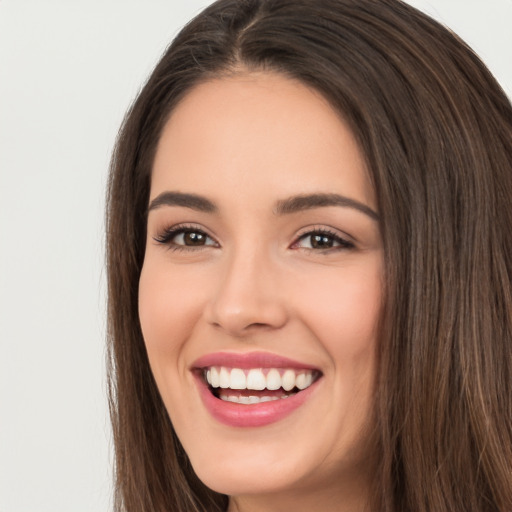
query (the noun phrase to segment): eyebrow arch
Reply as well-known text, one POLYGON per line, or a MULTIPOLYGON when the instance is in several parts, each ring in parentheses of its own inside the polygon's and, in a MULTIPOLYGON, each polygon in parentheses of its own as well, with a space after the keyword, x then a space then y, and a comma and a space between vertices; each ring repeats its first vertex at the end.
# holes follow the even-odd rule
POLYGON ((213 213, 218 210, 215 204, 208 199, 202 196, 194 194, 171 191, 167 191, 160 194, 150 202, 147 213, 162 206, 180 206, 207 213, 213 213))
POLYGON ((315 193, 317 194, 302 195, 294 196, 277 202, 274 211, 275 214, 280 215, 290 214, 310 209, 322 207, 335 206, 347 207, 355 209, 365 214, 374 220, 379 221, 379 215, 372 209, 368 206, 356 200, 337 194, 315 193))
MULTIPOLYGON (((317 194, 300 195, 277 201, 273 212, 278 215, 285 215, 299 212, 305 210, 323 207, 334 206, 349 207, 357 210, 367 215, 374 220, 379 220, 379 215, 372 209, 366 205, 356 200, 337 194, 315 193, 317 194)), ((210 200, 202 196, 196 194, 171 191, 167 191, 160 194, 150 202, 147 213, 162 206, 180 206, 207 213, 214 213, 218 211, 217 206, 210 200)))

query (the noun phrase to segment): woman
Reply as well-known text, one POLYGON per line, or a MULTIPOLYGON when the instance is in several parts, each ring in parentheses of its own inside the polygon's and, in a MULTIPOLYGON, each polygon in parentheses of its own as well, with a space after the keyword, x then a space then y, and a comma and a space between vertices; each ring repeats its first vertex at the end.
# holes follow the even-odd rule
POLYGON ((219 0, 184 27, 160 61, 125 120, 113 158, 108 199, 107 224, 112 415, 116 450, 117 509, 130 511, 295 510, 350 511, 508 511, 512 509, 512 350, 512 239, 508 233, 512 222, 512 109, 504 93, 480 61, 459 39, 418 11, 396 0, 219 0))

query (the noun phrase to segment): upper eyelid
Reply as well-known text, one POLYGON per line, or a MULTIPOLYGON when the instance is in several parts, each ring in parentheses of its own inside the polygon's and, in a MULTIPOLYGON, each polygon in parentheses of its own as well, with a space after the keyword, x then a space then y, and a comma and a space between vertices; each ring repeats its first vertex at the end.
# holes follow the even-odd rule
POLYGON ((213 239, 215 238, 209 231, 209 230, 198 224, 192 223, 177 223, 179 224, 174 224, 161 229, 156 231, 161 232, 167 232, 165 233, 174 232, 178 233, 181 231, 197 231, 203 233, 213 239))
POLYGON ((208 230, 203 227, 199 225, 188 223, 178 223, 180 224, 173 225, 157 230, 156 229, 156 234, 151 237, 158 243, 165 243, 164 239, 171 235, 174 236, 178 235, 183 232, 192 231, 201 232, 217 244, 219 243, 216 237, 211 234, 208 230))
POLYGON ((299 234, 295 238, 295 239, 288 248, 295 250, 301 249, 309 252, 321 254, 328 254, 333 252, 337 252, 341 250, 352 250, 358 247, 357 243, 353 237, 338 229, 328 227, 324 226, 317 226, 313 228, 306 228, 299 234), (302 240, 306 239, 314 234, 318 234, 330 236, 332 238, 336 240, 339 245, 328 248, 323 248, 301 247, 299 245, 302 240))
POLYGON ((324 225, 313 225, 301 229, 296 236, 296 241, 305 236, 316 233, 324 233, 347 241, 355 244, 358 242, 356 238, 348 233, 339 229, 330 226, 324 225))
MULTIPOLYGON (((303 238, 316 233, 322 233, 349 243, 355 245, 357 244, 357 240, 346 232, 328 225, 317 224, 304 227, 297 232, 289 246, 292 247, 298 243, 303 238)), ((210 231, 201 225, 193 223, 180 223, 163 228, 157 231, 157 234, 153 235, 152 238, 159 243, 167 243, 163 240, 167 235, 171 235, 175 236, 183 232, 192 231, 196 231, 202 233, 215 242, 219 247, 221 245, 217 237, 210 233, 210 231)))

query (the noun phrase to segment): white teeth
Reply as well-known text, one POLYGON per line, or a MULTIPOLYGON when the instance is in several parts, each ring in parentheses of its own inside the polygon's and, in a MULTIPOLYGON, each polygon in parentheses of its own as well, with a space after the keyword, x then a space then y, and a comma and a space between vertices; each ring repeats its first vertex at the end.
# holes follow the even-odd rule
POLYGON ((282 370, 274 368, 268 370, 253 368, 255 369, 246 370, 238 368, 218 367, 211 366, 204 371, 205 378, 209 385, 214 388, 241 390, 247 389, 261 391, 265 389, 272 390, 277 390, 282 388, 286 391, 290 391, 296 388, 303 390, 311 386, 314 380, 314 370, 296 370, 290 369, 282 370))
POLYGON ((267 389, 272 390, 276 390, 280 388, 282 383, 281 381, 281 377, 279 371, 276 369, 272 369, 268 372, 266 380, 267 384, 266 385, 267 389))
POLYGON ((296 378, 296 384, 297 388, 301 390, 305 389, 311 385, 312 381, 312 375, 307 373, 300 373, 296 378))
POLYGON ((225 389, 230 387, 230 374, 228 370, 224 367, 221 367, 219 373, 219 387, 225 389))
POLYGON ((229 387, 232 389, 239 389, 237 390, 247 389, 245 372, 241 369, 233 368, 230 374, 230 383, 229 387))
POLYGON ((220 384, 219 374, 218 370, 214 367, 213 366, 210 370, 210 377, 211 381, 208 381, 211 386, 215 388, 218 388, 220 384))
POLYGON ((219 397, 222 400, 231 402, 235 403, 239 403, 248 405, 253 404, 278 400, 282 398, 288 398, 288 394, 281 397, 273 396, 264 396, 260 397, 254 396, 242 396, 228 395, 221 393, 219 397))
POLYGON ((247 376, 247 389, 258 390, 262 390, 266 388, 267 383, 264 373, 259 369, 251 369, 247 376))
POLYGON ((295 387, 295 372, 292 370, 286 370, 283 375, 282 378, 282 386, 284 390, 289 391, 295 387))

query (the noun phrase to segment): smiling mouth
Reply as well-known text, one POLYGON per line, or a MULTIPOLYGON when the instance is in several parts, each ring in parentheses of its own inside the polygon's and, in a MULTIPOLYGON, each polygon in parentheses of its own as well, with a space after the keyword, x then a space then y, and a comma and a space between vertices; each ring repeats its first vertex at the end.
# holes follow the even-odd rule
POLYGON ((245 369, 220 366, 211 366, 202 369, 202 376, 211 393, 217 398, 224 401, 248 405, 255 404, 289 398, 308 388, 321 377, 321 373, 316 370, 305 369, 261 368, 245 369))

